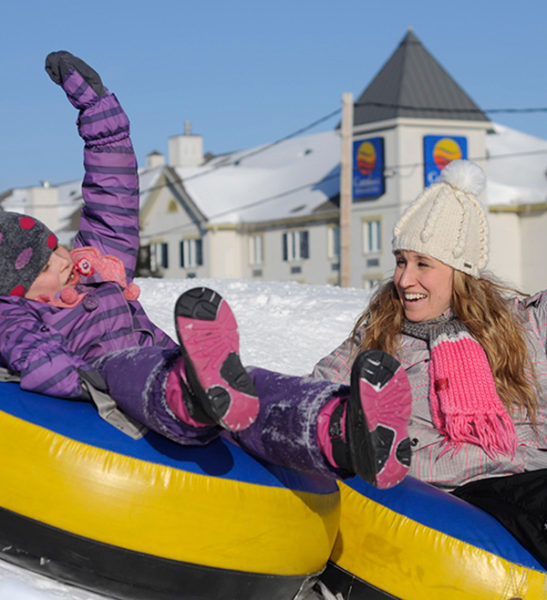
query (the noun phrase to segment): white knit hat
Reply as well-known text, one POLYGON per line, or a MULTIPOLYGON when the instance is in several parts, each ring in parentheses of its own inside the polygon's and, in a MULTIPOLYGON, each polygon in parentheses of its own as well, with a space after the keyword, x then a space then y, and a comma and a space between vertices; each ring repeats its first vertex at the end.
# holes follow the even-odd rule
POLYGON ((485 188, 486 178, 484 172, 477 164, 466 160, 455 160, 448 164, 442 172, 438 182, 425 189, 407 209, 396 224, 393 233, 393 250, 410 250, 431 256, 456 269, 478 278, 488 261, 488 224, 485 210, 477 198, 485 188))

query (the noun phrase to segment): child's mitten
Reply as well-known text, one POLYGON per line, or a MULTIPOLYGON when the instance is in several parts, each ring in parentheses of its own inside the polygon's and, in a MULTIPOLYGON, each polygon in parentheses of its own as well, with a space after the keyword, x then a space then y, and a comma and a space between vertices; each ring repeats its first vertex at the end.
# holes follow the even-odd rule
POLYGON ((100 97, 108 93, 108 90, 104 87, 100 77, 96 71, 79 58, 66 51, 57 51, 49 54, 46 59, 45 68, 51 79, 56 83, 62 86, 67 95, 68 99, 75 108, 82 110, 94 105, 100 97))

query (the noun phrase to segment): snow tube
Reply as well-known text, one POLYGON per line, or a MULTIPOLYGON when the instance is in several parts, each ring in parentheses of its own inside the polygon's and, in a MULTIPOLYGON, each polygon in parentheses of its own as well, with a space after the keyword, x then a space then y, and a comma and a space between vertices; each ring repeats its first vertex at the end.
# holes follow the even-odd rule
POLYGON ((0 431, 0 557, 59 580, 118 598, 147 600, 261 598, 286 600, 293 597, 307 577, 322 570, 330 554, 338 531, 340 495, 335 482, 260 463, 235 446, 220 440, 205 447, 182 447, 152 432, 136 442, 102 420, 90 403, 64 400, 23 391, 16 383, 0 383, 0 431))
POLYGON ((321 578, 330 590, 352 600, 395 598, 406 600, 440 599, 447 600, 544 600, 547 596, 547 571, 496 519, 484 511, 430 485, 409 477, 392 489, 381 491, 355 478, 340 485, 341 497, 340 531, 329 564, 321 578))

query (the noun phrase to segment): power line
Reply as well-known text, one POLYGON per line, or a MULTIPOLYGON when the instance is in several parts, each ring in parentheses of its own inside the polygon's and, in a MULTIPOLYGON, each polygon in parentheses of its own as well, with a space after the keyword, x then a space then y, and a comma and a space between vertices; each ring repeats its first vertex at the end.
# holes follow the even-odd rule
MULTIPOLYGON (((293 138, 311 129, 341 113, 341 107, 318 119, 308 125, 293 132, 271 143, 226 162, 221 162, 217 165, 207 170, 185 177, 180 177, 182 183, 193 180, 197 178, 205 176, 221 168, 229 166, 238 166, 244 159, 260 154, 285 141, 293 138)), ((457 112, 492 113, 520 113, 547 112, 547 107, 538 107, 536 108, 509 108, 487 109, 481 111, 480 109, 453 109, 457 112)), ((380 103, 357 103, 353 106, 373 105, 380 107, 399 108, 430 111, 452 112, 452 109, 447 109, 431 107, 413 107, 409 105, 380 103)))
MULTIPOLYGON (((208 220, 216 219, 233 212, 244 210, 284 197, 303 190, 339 177, 338 172, 331 175, 307 184, 304 184, 265 198, 245 204, 234 207, 208 217, 208 220)), ((469 160, 476 161, 490 161, 500 159, 547 154, 547 148, 542 150, 535 150, 477 157, 470 157, 469 160)), ((402 169, 409 168, 422 167, 425 163, 421 161, 410 163, 406 163, 384 166, 384 172, 395 171, 402 169)), ((165 184, 157 185, 141 190, 140 194, 154 191, 170 186, 170 182, 165 184)), ((56 203, 55 208, 62 206, 72 206, 77 207, 76 203, 68 203, 56 203)), ((54 208, 50 205, 46 205, 34 204, 31 208, 54 208)), ((166 231, 170 232, 180 227, 175 227, 166 231)), ((159 235, 166 232, 160 232, 153 235, 159 235)), ((81 204, 81 196, 79 199, 81 204)))
POLYGON ((283 142, 293 138, 309 130, 330 119, 340 113, 342 109, 337 109, 305 126, 289 134, 255 150, 250 151, 229 161, 221 161, 215 166, 205 171, 191 175, 181 179, 183 182, 192 180, 209 174, 221 168, 229 166, 237 166, 244 160, 248 158, 262 153, 283 142))
POLYGON ((407 105, 396 103, 372 102, 355 102, 354 107, 365 106, 395 109, 421 111, 447 113, 470 113, 474 114, 481 113, 532 113, 547 112, 547 107, 515 108, 495 108, 489 109, 471 108, 457 108, 437 107, 419 106, 407 105))
MULTIPOLYGON (((307 125, 285 136, 257 149, 248 152, 230 160, 223 161, 209 169, 186 177, 181 177, 177 174, 182 183, 208 175, 224 167, 239 165, 245 159, 262 153, 313 128, 337 115, 342 111, 340 107, 307 125)), ((429 110, 441 112, 502 113, 522 113, 547 112, 547 107, 519 108, 477 109, 450 109, 435 107, 418 107, 400 104, 392 104, 376 102, 356 102, 353 106, 371 106, 391 108, 398 108, 412 110, 429 110)), ((294 193, 332 179, 339 176, 337 174, 311 183, 302 185, 278 194, 232 208, 209 217, 209 221, 237 211, 245 210, 285 197, 294 193)), ((480 160, 494 160, 498 158, 504 158, 547 153, 547 149, 516 153, 509 153, 497 156, 481 157, 480 160)), ((384 167, 385 171, 390 171, 406 168, 422 167, 424 163, 421 161, 404 165, 388 165, 384 167)), ((165 183, 140 190, 140 194, 149 193, 170 185, 170 183, 165 183)), ((67 202, 57 204, 56 207, 65 206, 78 206, 73 203, 67 202)), ((163 232, 159 232, 153 235, 161 235, 181 228, 179 226, 163 232)), ((47 208, 47 205, 33 205, 33 208, 47 208)))
MULTIPOLYGON (((283 142, 298 136, 333 118, 341 113, 341 108, 337 108, 309 124, 289 134, 255 150, 249 152, 231 160, 221 161, 216 165, 207 170, 180 179, 184 182, 192 180, 208 175, 220 168, 230 166, 238 166, 243 160, 262 153, 283 142)), ((509 108, 487 109, 483 110, 477 109, 449 109, 434 107, 417 107, 409 105, 374 102, 366 102, 362 103, 356 102, 353 106, 371 106, 391 108, 399 108, 407 110, 418 110, 444 112, 481 113, 522 113, 547 112, 547 107, 531 108, 509 108)))
MULTIPOLYGON (((320 180, 305 184, 265 198, 247 203, 209 216, 207 220, 211 221, 235 212, 247 210, 293 194, 294 193, 310 188, 320 183, 323 183, 338 178, 339 174, 333 174, 320 180)), ((149 238, 167 234, 179 230, 192 229, 196 226, 192 224, 174 226, 169 229, 142 236, 142 238, 149 238)))
MULTIPOLYGON (((333 174, 319 180, 293 188, 277 194, 231 208, 226 210, 209 216, 207 220, 210 221, 220 218, 228 214, 247 210, 290 195, 328 181, 339 178, 339 173, 333 173, 333 174)), ((543 150, 529 151, 514 153, 509 153, 491 156, 473 157, 469 159, 473 161, 484 160, 488 161, 500 159, 543 154, 547 154, 547 149, 543 150)), ((177 226, 151 234, 142 237, 146 239, 168 234, 177 231, 191 230, 196 226, 192 224, 177 226)), ((384 165, 384 172, 389 171, 396 171, 401 169, 410 168, 421 167, 426 164, 422 161, 418 162, 394 165, 384 165)), ((386 208, 389 206, 384 206, 381 208, 386 208)))
MULTIPOLYGON (((179 176, 179 179, 183 182, 188 181, 202 177, 228 166, 237 166, 245 159, 262 153, 283 142, 298 136, 341 113, 341 108, 337 108, 309 124, 295 131, 264 146, 258 148, 231 160, 220 161, 214 166, 204 171, 183 178, 179 176)), ((524 113, 547 112, 547 107, 515 108, 477 109, 470 108, 466 109, 452 109, 437 107, 418 107, 410 105, 384 103, 380 102, 355 102, 353 106, 370 106, 392 108, 398 108, 410 110, 417 110, 447 112, 478 113, 524 113)), ((139 191, 141 194, 150 191, 154 191, 158 187, 154 187, 139 191)), ((68 206, 72 203, 60 204, 68 206)))

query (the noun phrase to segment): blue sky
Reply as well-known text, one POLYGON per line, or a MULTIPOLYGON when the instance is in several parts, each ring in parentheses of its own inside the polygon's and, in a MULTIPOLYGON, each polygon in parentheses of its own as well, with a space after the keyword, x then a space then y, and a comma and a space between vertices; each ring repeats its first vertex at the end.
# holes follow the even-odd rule
MULTIPOLYGON (((357 98, 398 45, 410 25, 426 47, 482 109, 547 107, 546 42, 547 3, 543 0, 526 0, 519 2, 479 0, 451 3, 414 1, 322 0, 230 1, 140 0, 24 0, 3 3, 0 43, 0 105, 2 140, 0 147, 0 192, 15 186, 34 185, 45 179, 57 183, 82 177, 82 147, 75 128, 76 112, 42 69, 49 51, 64 49, 77 54, 98 70, 109 89, 118 95, 131 119, 134 143, 141 166, 149 152, 156 150, 166 153, 168 136, 183 132, 185 120, 191 122, 193 132, 203 135, 205 151, 218 153, 247 148, 276 140, 340 108, 342 92, 349 91, 357 98)), ((547 140, 547 113, 493 115, 492 119, 547 140)), ((335 118, 315 131, 335 126, 335 118)))

